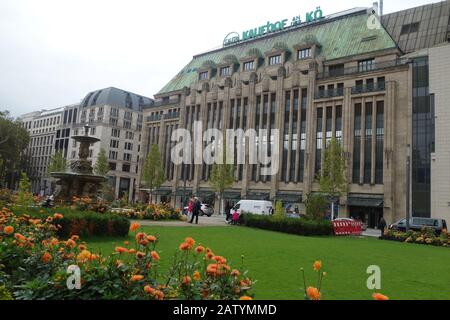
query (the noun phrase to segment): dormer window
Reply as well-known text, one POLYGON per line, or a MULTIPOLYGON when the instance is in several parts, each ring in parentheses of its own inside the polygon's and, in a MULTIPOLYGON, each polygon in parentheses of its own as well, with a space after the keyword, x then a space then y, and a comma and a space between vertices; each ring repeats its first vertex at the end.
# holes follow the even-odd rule
POLYGON ((245 62, 243 65, 243 71, 247 71, 254 70, 255 68, 255 61, 253 60, 251 61, 245 62))
POLYGON ((220 76, 223 77, 230 76, 231 74, 231 70, 230 66, 228 66, 220 68, 220 76))
POLYGON ((281 64, 281 54, 277 55, 276 55, 269 57, 269 65, 276 65, 281 64))
POLYGON ((199 80, 208 80, 209 72, 207 71, 202 71, 204 72, 200 72, 199 75, 199 80))
POLYGON ((312 52, 311 48, 307 48, 299 50, 298 51, 298 59, 301 60, 308 59, 312 57, 312 52))

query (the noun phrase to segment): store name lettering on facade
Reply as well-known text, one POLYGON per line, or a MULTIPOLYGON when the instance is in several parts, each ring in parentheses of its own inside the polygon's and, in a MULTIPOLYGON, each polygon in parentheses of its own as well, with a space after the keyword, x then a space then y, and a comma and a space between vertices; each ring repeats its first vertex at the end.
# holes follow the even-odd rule
POLYGON ((289 19, 284 19, 273 23, 269 21, 264 25, 242 32, 242 37, 236 32, 232 32, 227 35, 224 40, 223 46, 228 46, 236 43, 242 41, 244 41, 256 38, 275 32, 283 30, 287 28, 296 26, 303 23, 310 23, 315 22, 323 18, 323 13, 319 6, 313 11, 306 13, 304 22, 302 21, 301 16, 296 16, 292 18, 290 24, 288 24, 289 19))

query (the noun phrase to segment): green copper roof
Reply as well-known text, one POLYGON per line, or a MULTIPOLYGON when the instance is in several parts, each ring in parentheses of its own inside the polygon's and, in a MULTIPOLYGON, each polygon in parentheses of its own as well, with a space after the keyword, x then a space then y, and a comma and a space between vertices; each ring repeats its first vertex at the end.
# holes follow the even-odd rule
MULTIPOLYGON (((196 81, 198 76, 197 69, 201 67, 204 62, 210 60, 219 64, 226 55, 234 55, 239 59, 246 56, 248 51, 253 48, 259 49, 263 54, 273 48, 276 43, 283 43, 287 45, 288 49, 292 51, 294 46, 314 37, 321 46, 320 54, 327 60, 331 60, 350 56, 363 54, 386 49, 396 48, 396 44, 383 27, 376 29, 369 29, 367 26, 368 15, 364 12, 358 14, 340 17, 335 20, 324 23, 318 23, 292 30, 279 33, 275 35, 263 37, 253 41, 245 42, 226 48, 195 56, 191 62, 164 87, 158 94, 162 94, 180 90, 185 86, 189 87, 192 83, 196 81)), ((294 59, 291 54, 289 59, 294 59)))

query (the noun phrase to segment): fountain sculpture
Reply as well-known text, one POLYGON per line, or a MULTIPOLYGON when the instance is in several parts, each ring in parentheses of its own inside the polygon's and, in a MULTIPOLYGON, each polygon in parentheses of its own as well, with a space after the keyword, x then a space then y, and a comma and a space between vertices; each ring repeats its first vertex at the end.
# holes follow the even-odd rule
POLYGON ((101 184, 107 180, 106 177, 94 174, 91 161, 87 160, 89 153, 89 146, 101 140, 97 138, 89 136, 89 126, 84 126, 85 134, 83 135, 72 136, 71 138, 80 143, 79 152, 79 159, 71 162, 70 171, 66 172, 54 172, 50 173, 50 176, 57 179, 56 183, 57 187, 54 196, 57 201, 71 202, 74 196, 87 196, 95 198, 98 194, 101 184))

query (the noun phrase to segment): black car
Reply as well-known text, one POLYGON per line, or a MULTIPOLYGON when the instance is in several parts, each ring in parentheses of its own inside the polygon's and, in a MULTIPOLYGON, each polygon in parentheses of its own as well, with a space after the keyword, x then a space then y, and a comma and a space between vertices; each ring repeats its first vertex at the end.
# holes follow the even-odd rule
MULTIPOLYGON (((442 230, 447 230, 446 220, 442 219, 427 218, 419 217, 410 218, 409 227, 412 230, 419 231, 423 229, 424 227, 434 229, 437 235, 441 234, 442 230)), ((389 227, 391 230, 406 231, 406 219, 402 219, 392 224, 389 227)))

